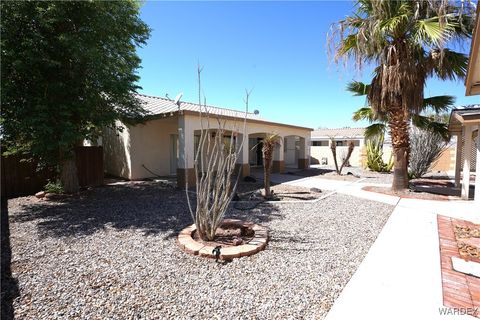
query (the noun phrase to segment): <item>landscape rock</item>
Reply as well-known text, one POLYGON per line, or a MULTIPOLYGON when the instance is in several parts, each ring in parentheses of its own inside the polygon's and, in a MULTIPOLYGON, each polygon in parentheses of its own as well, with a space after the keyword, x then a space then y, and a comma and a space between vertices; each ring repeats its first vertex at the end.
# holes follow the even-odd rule
POLYGON ((35 195, 36 197, 40 199, 40 198, 44 198, 46 194, 46 192, 44 191, 39 191, 41 192, 37 192, 35 195))
POLYGON ((392 211, 393 206, 340 194, 336 194, 314 203, 263 203, 250 210, 240 210, 230 207, 225 217, 250 221, 270 228, 270 240, 266 249, 252 256, 239 258, 224 264, 211 259, 192 256, 182 251, 177 244, 177 232, 192 223, 183 191, 159 186, 146 181, 140 188, 135 185, 121 185, 95 188, 65 202, 30 201, 33 197, 9 199, 9 206, 13 277, 18 281, 19 296, 13 301, 14 319, 62 319, 69 318, 96 319, 183 319, 187 318, 204 319, 218 318, 225 319, 249 318, 262 319, 323 319, 331 306, 364 258, 392 211))

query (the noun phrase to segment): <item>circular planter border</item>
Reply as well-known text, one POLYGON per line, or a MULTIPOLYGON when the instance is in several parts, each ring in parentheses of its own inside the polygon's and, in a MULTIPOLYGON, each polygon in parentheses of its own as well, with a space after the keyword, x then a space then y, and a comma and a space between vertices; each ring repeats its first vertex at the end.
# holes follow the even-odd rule
MULTIPOLYGON (((249 227, 255 232, 252 240, 245 244, 236 246, 222 247, 221 250, 220 259, 227 260, 252 255, 260 251, 264 250, 268 242, 269 236, 267 228, 253 223, 235 219, 224 219, 223 223, 233 224, 238 226, 249 227)), ((177 242, 181 249, 190 254, 210 258, 216 258, 212 251, 214 247, 199 242, 193 239, 192 235, 196 229, 194 224, 187 227, 180 232, 177 238, 177 242)))

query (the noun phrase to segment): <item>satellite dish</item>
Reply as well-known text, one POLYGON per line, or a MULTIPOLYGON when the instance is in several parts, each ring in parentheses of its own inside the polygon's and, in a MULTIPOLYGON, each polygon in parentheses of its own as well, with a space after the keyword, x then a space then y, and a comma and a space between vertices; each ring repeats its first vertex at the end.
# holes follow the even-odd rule
POLYGON ((256 115, 260 114, 259 113, 259 110, 256 109, 252 112, 256 115))
POLYGON ((180 99, 182 98, 183 94, 183 92, 180 93, 175 97, 174 102, 178 107, 179 105, 180 99))

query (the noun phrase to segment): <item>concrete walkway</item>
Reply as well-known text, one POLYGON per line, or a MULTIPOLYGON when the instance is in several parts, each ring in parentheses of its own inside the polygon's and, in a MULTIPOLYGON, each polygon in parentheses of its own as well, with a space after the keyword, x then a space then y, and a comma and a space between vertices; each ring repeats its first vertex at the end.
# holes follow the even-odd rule
POLYGON ((444 215, 480 223, 480 208, 476 207, 472 201, 436 201, 412 199, 401 199, 397 197, 360 190, 367 183, 338 181, 313 177, 290 181, 284 183, 300 186, 320 188, 367 199, 395 205, 395 209, 365 258, 338 298, 327 316, 325 320, 372 319, 476 319, 466 315, 442 315, 439 310, 443 307, 441 271, 437 222, 437 214, 444 215))

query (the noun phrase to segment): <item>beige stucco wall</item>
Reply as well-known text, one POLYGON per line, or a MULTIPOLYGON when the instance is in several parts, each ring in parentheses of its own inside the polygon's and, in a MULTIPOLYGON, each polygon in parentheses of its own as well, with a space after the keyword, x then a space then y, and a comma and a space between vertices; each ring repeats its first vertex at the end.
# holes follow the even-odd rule
POLYGON ((441 155, 439 159, 431 166, 430 170, 433 172, 438 172, 436 171, 445 172, 454 172, 455 168, 455 158, 456 150, 455 146, 450 146, 452 147, 447 148, 441 155))
POLYGON ((131 174, 130 139, 129 128, 119 121, 116 121, 115 126, 124 128, 123 131, 119 131, 113 128, 104 128, 102 134, 102 142, 104 154, 104 168, 107 174, 110 174, 118 177, 122 177, 127 179, 131 179, 131 174))
MULTIPOLYGON (((238 162, 241 163, 249 163, 248 140, 248 136, 253 137, 258 137, 265 133, 270 134, 278 134, 282 139, 282 147, 283 145, 283 138, 290 136, 298 136, 304 138, 302 141, 309 147, 310 143, 310 136, 311 130, 307 128, 303 128, 273 124, 273 123, 247 121, 245 129, 245 135, 246 139, 244 144, 245 152, 242 157, 238 162)), ((192 139, 194 132, 202 129, 199 115, 187 114, 180 120, 180 126, 185 128, 181 130, 186 133, 187 139, 192 139)), ((243 132, 243 120, 228 120, 222 120, 225 129, 229 131, 238 132, 243 132)), ((187 141, 185 147, 187 151, 187 154, 193 155, 194 144, 187 141)), ((305 159, 309 159, 310 155, 310 148, 307 147, 303 153, 303 156, 299 154, 299 158, 305 159)), ((219 126, 215 118, 210 120, 211 129, 219 126)), ((193 159, 191 155, 187 159, 187 165, 189 168, 193 167, 193 159)), ((182 159, 178 167, 184 167, 182 159)), ((208 127, 207 126, 206 122, 204 122, 204 128, 208 127)))
MULTIPOLYGON (((187 150, 187 168, 193 168, 194 131, 202 130, 199 115, 186 114, 181 116, 173 116, 147 121, 146 123, 133 126, 125 126, 124 132, 116 132, 112 129, 105 129, 103 135, 103 141, 105 153, 105 168, 107 173, 132 180, 148 178, 156 175, 166 176, 171 174, 171 159, 177 159, 177 155, 171 157, 172 149, 171 135, 185 134, 186 138, 184 147, 179 139, 177 149, 179 154, 178 167, 185 168, 185 161, 181 152, 183 147, 187 150), (143 167, 147 167, 151 172, 143 167)), ((304 143, 310 145, 310 130, 299 128, 265 123, 247 122, 245 135, 257 133, 275 133, 282 137, 289 136, 299 136, 305 138, 304 143)), ((243 131, 243 121, 225 120, 225 129, 237 132, 243 131)), ((248 163, 248 140, 245 140, 244 151, 237 163, 248 163)), ((213 129, 218 125, 216 119, 212 119, 210 125, 213 129)), ((305 149, 304 155, 308 160, 310 148, 305 149)), ((118 121, 116 125, 123 125, 118 121)), ((204 122, 204 128, 208 125, 204 122)))
MULTIPOLYGON (((311 155, 313 163, 322 164, 322 158, 327 158, 328 165, 334 165, 334 161, 330 145, 328 146, 315 146, 311 145, 310 148, 311 155)), ((355 166, 362 167, 362 155, 364 152, 364 141, 356 139, 358 146, 356 145, 353 151, 349 161, 351 166, 355 166)), ((346 156, 348 151, 348 146, 337 146, 336 148, 337 158, 338 164, 341 165, 342 160, 342 156, 346 156)), ((324 141, 327 139, 321 139, 324 141)), ((345 139, 341 139, 342 141, 345 139)))
MULTIPOLYGON (((334 161, 332 153, 330 146, 311 146, 311 157, 315 159, 312 160, 317 160, 320 165, 322 162, 322 158, 326 157, 329 165, 334 165, 334 161)), ((361 157, 362 151, 362 147, 356 146, 353 151, 349 161, 351 166, 362 166, 361 157)), ((339 166, 342 161, 342 156, 347 154, 348 146, 337 146, 336 150, 337 154, 337 159, 339 166)))
POLYGON ((148 121, 144 124, 139 124, 130 128, 131 175, 130 179, 141 179, 156 176, 154 175, 165 176, 170 175, 171 147, 171 135, 178 135, 178 118, 175 116, 148 121), (154 173, 152 173, 143 167, 144 166, 154 173))

